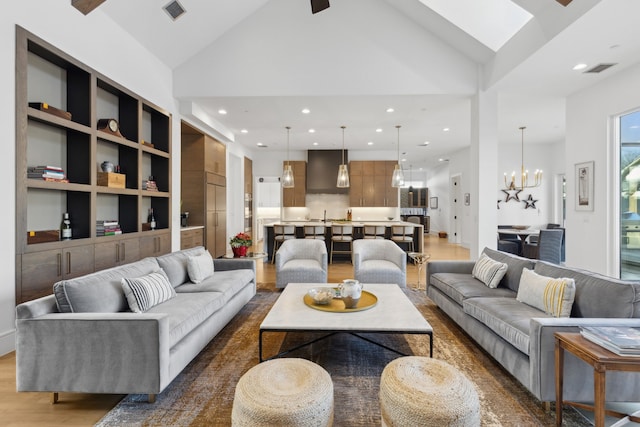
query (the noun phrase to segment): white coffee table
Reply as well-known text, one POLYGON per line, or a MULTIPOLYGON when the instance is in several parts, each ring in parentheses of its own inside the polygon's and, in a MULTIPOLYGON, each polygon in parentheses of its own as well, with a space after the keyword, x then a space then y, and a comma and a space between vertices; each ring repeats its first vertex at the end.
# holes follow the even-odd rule
POLYGON ((433 329, 399 287, 394 284, 365 284, 363 289, 377 296, 378 300, 376 305, 366 310, 351 312, 329 312, 317 310, 304 304, 303 298, 309 289, 316 287, 330 286, 334 287, 338 284, 289 283, 284 290, 261 324, 259 334, 259 352, 260 362, 281 356, 292 351, 337 333, 348 333, 402 355, 406 354, 356 334, 364 333, 423 334, 429 335, 430 345, 430 357, 433 357, 433 329), (267 359, 263 358, 263 334, 269 332, 321 332, 329 334, 282 352, 267 359))

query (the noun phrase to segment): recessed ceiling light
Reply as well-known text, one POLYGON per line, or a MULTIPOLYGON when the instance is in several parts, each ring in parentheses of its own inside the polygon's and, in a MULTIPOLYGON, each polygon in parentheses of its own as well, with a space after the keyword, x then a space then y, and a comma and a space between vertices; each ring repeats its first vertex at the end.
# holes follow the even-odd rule
POLYGON ((427 141, 423 142, 424 143, 417 145, 420 146, 427 146, 431 143, 428 141, 427 141))
POLYGON ((389 113, 391 113, 395 111, 394 108, 390 108, 392 107, 388 108, 387 108, 386 112, 389 113))
POLYGON ((374 145, 374 143, 370 141, 370 142, 367 143, 367 145, 372 146, 370 145, 374 145))
POLYGON ((308 114, 310 113, 310 109, 306 108, 305 108, 300 111, 304 114, 308 114))
POLYGON ((383 130, 381 128, 377 128, 376 131, 377 133, 381 133, 383 130))
POLYGON ((315 129, 309 129, 308 132, 311 133, 315 133, 315 129))
POLYGON ((449 159, 443 158, 439 158, 438 161, 440 162, 444 162, 449 161, 449 159))
POLYGON ((578 63, 580 64, 576 64, 573 68, 573 70, 577 70, 576 71, 585 69, 586 67, 587 69, 587 64, 583 63, 578 63))
POLYGON ((222 115, 226 115, 227 113, 228 112, 224 109, 220 109, 219 108, 218 113, 222 115))
POLYGON ((402 158, 401 160, 402 162, 406 162, 408 160, 406 158, 402 158))
POLYGON ((258 142, 256 145, 260 147, 264 146, 265 145, 261 142, 258 142))
POLYGON ((313 142, 313 144, 311 145, 318 146, 319 145, 318 142, 313 142))
POLYGON ((247 129, 242 129, 240 132, 245 134, 249 132, 248 131, 247 129))
POLYGON ((446 132, 450 131, 450 128, 446 127, 442 129, 444 130, 442 131, 446 132))

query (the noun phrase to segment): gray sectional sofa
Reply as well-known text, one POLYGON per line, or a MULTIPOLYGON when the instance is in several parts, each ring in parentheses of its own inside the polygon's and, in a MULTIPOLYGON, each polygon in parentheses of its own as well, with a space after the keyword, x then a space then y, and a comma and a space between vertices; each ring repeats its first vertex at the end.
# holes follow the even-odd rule
POLYGON ((188 256, 204 255, 204 248, 199 247, 143 260, 54 284, 54 294, 18 305, 16 309, 16 358, 18 391, 42 391, 53 392, 55 402, 58 392, 113 393, 122 394, 147 394, 152 402, 171 382, 256 293, 255 272, 255 261, 243 259, 214 259, 214 273, 197 284, 190 281, 187 266, 188 256), (164 285, 175 290, 173 297, 143 312, 131 312, 121 283, 121 279, 143 277, 161 269, 165 271, 170 286, 165 280, 164 285))
MULTIPOLYGON (((471 275, 475 261, 431 261, 427 267, 427 295, 472 338, 535 396, 543 402, 555 401, 554 333, 559 331, 578 332, 580 326, 627 326, 640 327, 640 284, 616 279, 586 271, 532 260, 486 248, 482 252, 494 260, 507 264, 507 271, 497 288, 492 289, 471 275), (530 269, 542 276, 556 278, 573 278, 575 282, 575 297, 570 317, 554 317, 516 299, 523 268, 530 269)), ((570 354, 565 353, 564 384, 564 399, 575 401, 593 401, 593 372, 588 365, 570 354)), ((608 372, 607 377, 607 401, 640 401, 640 373, 608 372)))

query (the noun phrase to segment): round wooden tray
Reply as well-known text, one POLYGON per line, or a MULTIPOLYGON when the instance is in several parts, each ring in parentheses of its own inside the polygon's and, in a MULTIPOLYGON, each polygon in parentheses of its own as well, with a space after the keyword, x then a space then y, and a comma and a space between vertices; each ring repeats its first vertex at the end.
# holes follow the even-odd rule
POLYGON ((310 307, 321 311, 345 313, 350 312, 354 312, 366 310, 371 308, 377 304, 378 298, 373 294, 363 289, 359 302, 355 308, 345 308, 344 304, 340 298, 335 298, 328 304, 316 304, 311 297, 307 294, 304 295, 303 300, 306 305, 310 307))

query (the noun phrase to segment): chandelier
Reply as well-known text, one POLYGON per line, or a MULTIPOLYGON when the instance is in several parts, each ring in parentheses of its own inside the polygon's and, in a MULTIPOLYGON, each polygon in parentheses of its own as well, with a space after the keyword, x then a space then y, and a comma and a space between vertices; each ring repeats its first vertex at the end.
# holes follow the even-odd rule
POLYGON ((345 126, 341 126, 342 132, 342 163, 340 164, 337 179, 337 188, 346 188, 350 187, 349 174, 347 166, 345 163, 344 154, 344 136, 345 126))
POLYGON ((529 181, 529 171, 524 168, 524 134, 525 126, 521 126, 519 129, 521 130, 521 158, 520 181, 519 185, 516 185, 516 171, 512 172, 509 182, 505 171, 504 178, 505 188, 508 190, 523 190, 526 188, 531 188, 540 186, 542 182, 542 170, 536 169, 534 173, 533 182, 530 186, 529 181))
POLYGON ((282 188, 294 188, 294 177, 291 165, 289 159, 289 141, 290 127, 286 125, 287 133, 287 161, 283 168, 282 183, 282 188))

